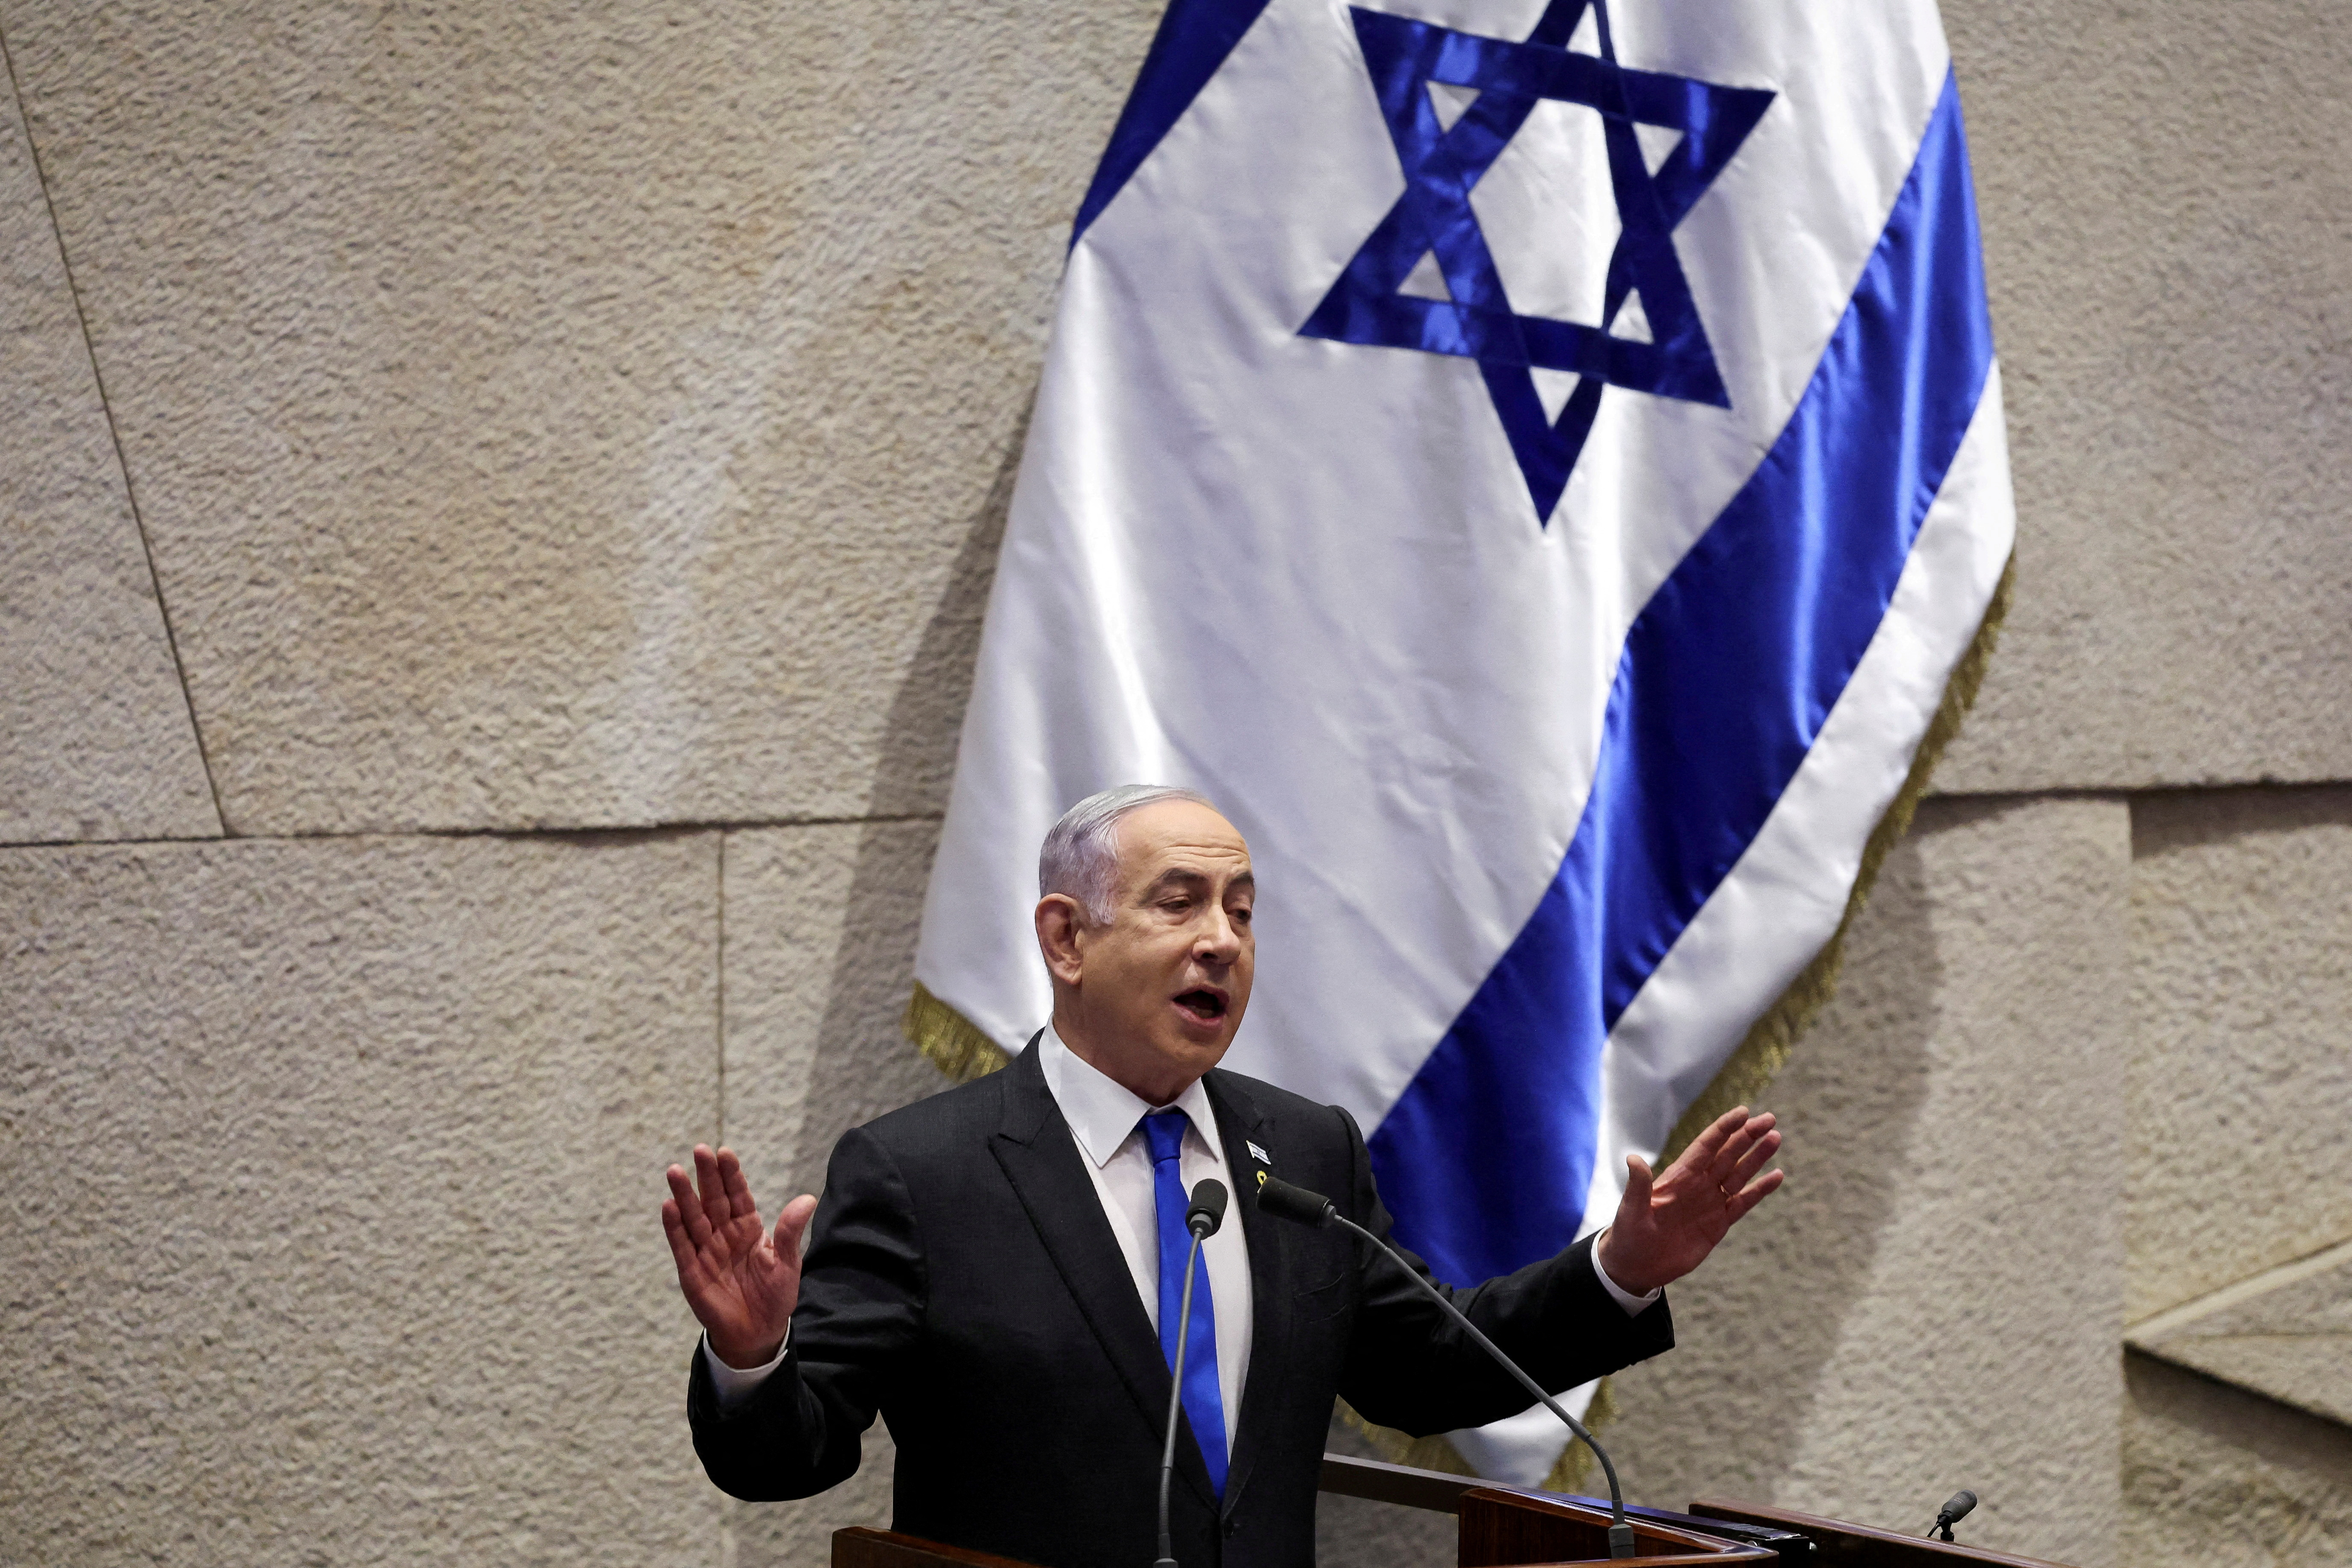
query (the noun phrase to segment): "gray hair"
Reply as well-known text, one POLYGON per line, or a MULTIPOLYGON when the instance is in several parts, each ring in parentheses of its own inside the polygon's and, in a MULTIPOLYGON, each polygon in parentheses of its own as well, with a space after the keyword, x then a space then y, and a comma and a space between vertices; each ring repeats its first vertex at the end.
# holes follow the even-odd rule
POLYGON ((1216 809, 1205 796, 1191 789, 1171 785, 1124 784, 1092 795, 1068 808, 1045 837, 1039 856, 1038 875, 1040 897, 1061 893, 1076 900, 1091 923, 1107 923, 1115 916, 1112 901, 1118 873, 1117 827, 1127 816, 1150 805, 1181 800, 1216 809))

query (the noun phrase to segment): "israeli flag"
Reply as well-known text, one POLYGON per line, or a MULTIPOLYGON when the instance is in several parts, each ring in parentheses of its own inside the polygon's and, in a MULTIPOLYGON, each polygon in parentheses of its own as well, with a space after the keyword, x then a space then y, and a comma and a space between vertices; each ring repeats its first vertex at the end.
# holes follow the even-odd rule
MULTIPOLYGON (((920 942, 912 1020, 936 1048, 964 1021, 1010 1052, 1048 1016, 1051 994, 1030 932, 1037 845, 1066 805, 1108 784, 1162 781, 1202 789, 1249 838, 1261 888, 1257 991, 1228 1065, 1353 1111, 1403 1238, 1457 1284, 1515 1269, 1608 1221, 1630 1152, 1655 1160, 1678 1120, 1838 928, 1864 857, 1996 594, 2014 532, 2004 430, 1960 110, 1933 0, 1173 0, 1080 212, 996 577, 920 942)), ((1537 1483, 1563 1447, 1542 1410, 1455 1440, 1485 1474, 1537 1483)))

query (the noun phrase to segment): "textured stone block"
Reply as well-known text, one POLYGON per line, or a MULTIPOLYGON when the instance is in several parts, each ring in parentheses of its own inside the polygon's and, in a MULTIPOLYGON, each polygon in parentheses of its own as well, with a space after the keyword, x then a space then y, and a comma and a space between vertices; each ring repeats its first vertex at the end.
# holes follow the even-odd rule
POLYGON ((217 836, 221 829, 42 186, 13 93, 0 94, 0 842, 217 836))
POLYGON ((2352 64, 2352 28, 2318 0, 2254 0, 2219 8, 2182 0, 2099 5, 2082 0, 1951 0, 1943 7, 1968 115, 2010 418, 2020 519, 2018 600, 1975 717, 1937 781, 1948 791, 2352 777, 2352 401, 2343 395, 2343 368, 2352 353, 2352 169, 2339 154, 2352 136, 2352 100, 2339 88, 2352 64))
POLYGON ((30 1563, 682 1563, 716 1560, 720 1508, 692 1458, 681 1409, 690 1331, 656 1221, 662 1162, 712 1129, 718 1095, 716 836, 582 842, 483 838, 16 849, 0 854, 0 1149, 12 1194, 0 1224, 0 1337, 10 1346, 0 1556, 30 1563))
MULTIPOLYGON (((940 800, 1001 505, 1068 217, 1147 38, 1155 6, 730 7, 675 17, 553 6, 382 16, 348 5, 44 7, 0 4, 170 598, 184 608, 182 653, 231 822, 248 831, 755 819, 930 809, 940 800)), ((2352 771, 2352 632, 2336 610, 2352 586, 2347 404, 2333 391, 2347 333, 2347 68, 2352 38, 2307 0, 2103 9, 2070 0, 1969 4, 1948 14, 1971 117, 2023 512, 2020 598, 1977 718, 1942 775, 1952 792, 2342 775, 2352 771), (2181 90, 2181 59, 2203 61, 2218 89, 2181 90)))
POLYGON ((2334 1568, 2352 1559, 2352 1430, 2150 1359, 2134 1354, 2126 1358, 2127 1397, 2123 1432, 2125 1514, 2120 1558, 2134 1568, 2334 1568))
POLYGON ((2004 805, 1931 801, 1887 865, 1851 937, 1840 993, 1762 1102, 1783 1118, 1789 1186, 1749 1218, 1696 1275, 1673 1289, 1678 1348, 1618 1378, 1621 1419, 1604 1435, 1632 1495, 1674 1508, 1707 1494, 1769 1502, 1916 1533, 1962 1485, 1983 1498, 1968 1536, 1973 1543, 2097 1568, 2116 1561, 2117 1328, 2122 1297, 2120 1058, 2126 1049, 2123 936, 2128 849, 2126 807, 2117 803, 2067 801, 2004 805))
MULTIPOLYGON (((946 1080, 906 1042, 898 1025, 910 985, 915 939, 938 824, 916 821, 730 832, 725 846, 726 1136, 741 1156, 763 1214, 772 1216, 793 1194, 819 1189, 832 1146, 845 1130, 946 1086, 946 1080)), ((868 1433, 857 1476, 819 1498, 787 1503, 729 1505, 728 1524, 739 1568, 768 1563, 822 1568, 833 1529, 890 1523, 894 1449, 880 1421, 868 1433)))
POLYGON ((240 833, 761 820, 935 811, 942 801, 1003 498, 1072 216, 1150 35, 1159 5, 727 4, 684 10, 543 4, 415 10, 341 3, 69 5, 8 2, 0 10, 170 603, 186 607, 181 650, 229 822, 240 833))
POLYGON ((2352 1237, 2352 920, 2343 891, 2352 881, 2352 789, 2161 794, 2135 801, 2131 937, 2137 1026, 2130 1056, 2129 1317, 2136 1321, 2352 1237))

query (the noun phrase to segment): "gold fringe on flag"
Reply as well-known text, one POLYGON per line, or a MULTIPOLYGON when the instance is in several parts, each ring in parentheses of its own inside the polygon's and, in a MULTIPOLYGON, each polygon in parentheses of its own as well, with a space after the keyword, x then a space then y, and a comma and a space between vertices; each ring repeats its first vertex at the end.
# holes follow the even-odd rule
MULTIPOLYGON (((1969 647, 1952 669, 1939 708, 1920 742, 1904 785, 1872 833, 1839 927, 1817 955, 1748 1031, 1727 1062, 1677 1122, 1660 1158, 1660 1167, 1671 1163, 1710 1121, 1736 1106, 1753 1103, 1785 1066, 1795 1042, 1835 994, 1847 932, 1864 905, 1886 856, 1907 829, 1939 762, 1976 700, 2012 599, 2016 564, 2011 555, 1969 647)), ((959 1082, 1001 1068, 1010 1059, 1000 1047, 918 982, 905 1015, 904 1032, 928 1059, 959 1082)), ((1476 1474, 1443 1434, 1417 1438, 1369 1422, 1341 1400, 1337 1413, 1391 1462, 1468 1477, 1476 1474)), ((1596 1466, 1589 1447, 1571 1440, 1542 1486, 1547 1490, 1582 1493, 1596 1466)), ((1602 1379, 1583 1419, 1598 1434, 1621 1414, 1611 1379, 1602 1379)))
POLYGON ((1011 1058, 1001 1047, 951 1006, 940 1001, 918 980, 902 1017, 902 1030, 922 1056, 951 1079, 961 1084, 1005 1068, 1011 1058))

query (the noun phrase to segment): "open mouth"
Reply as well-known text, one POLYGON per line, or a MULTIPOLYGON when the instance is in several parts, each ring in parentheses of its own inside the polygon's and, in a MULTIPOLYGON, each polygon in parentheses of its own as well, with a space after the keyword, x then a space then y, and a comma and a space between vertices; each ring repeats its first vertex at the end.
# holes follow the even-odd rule
POLYGON ((1178 994, 1173 1000, 1178 1006, 1203 1023, 1216 1023, 1225 1016, 1228 1005, 1224 995, 1206 988, 1199 988, 1178 994))

